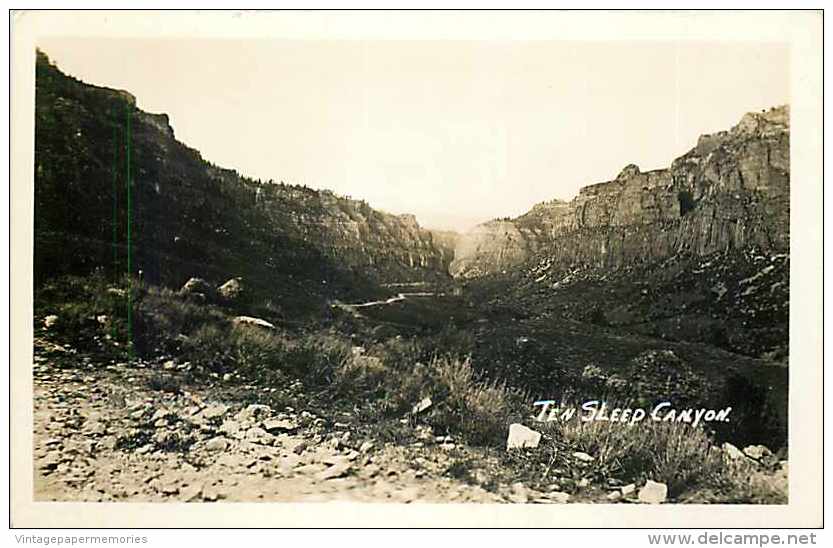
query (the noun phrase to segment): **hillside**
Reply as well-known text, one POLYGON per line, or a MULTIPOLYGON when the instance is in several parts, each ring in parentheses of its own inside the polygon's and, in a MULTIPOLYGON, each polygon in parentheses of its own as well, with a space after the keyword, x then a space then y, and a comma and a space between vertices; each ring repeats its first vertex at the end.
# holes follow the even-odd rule
POLYGON ((146 281, 179 289, 190 277, 200 277, 217 286, 232 277, 241 277, 254 300, 267 301, 274 314, 319 311, 326 298, 359 298, 377 293, 377 283, 445 279, 453 251, 420 226, 413 216, 388 214, 371 208, 367 203, 300 186, 252 180, 203 160, 199 153, 177 140, 165 114, 149 114, 137 108, 135 98, 127 92, 92 86, 65 75, 39 51, 36 68, 35 209, 35 284, 60 274, 82 274, 101 270, 113 278, 129 273, 142 276, 146 281))

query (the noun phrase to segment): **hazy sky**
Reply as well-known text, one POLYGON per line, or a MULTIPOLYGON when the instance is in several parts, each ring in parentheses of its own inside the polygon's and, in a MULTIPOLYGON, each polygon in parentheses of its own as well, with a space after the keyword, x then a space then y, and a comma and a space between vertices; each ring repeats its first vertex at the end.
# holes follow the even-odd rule
POLYGON ((664 167, 695 144, 698 135, 729 128, 745 113, 789 102, 788 48, 761 43, 369 41, 195 40, 90 40, 48 39, 39 45, 62 70, 87 82, 131 91, 144 111, 168 113, 177 138, 201 152, 204 158, 252 177, 325 188, 368 201, 374 207, 394 213, 414 213, 425 227, 463 229, 491 218, 520 215, 536 203, 554 198, 571 199, 581 186, 614 178, 625 165, 633 162, 645 170, 664 167))

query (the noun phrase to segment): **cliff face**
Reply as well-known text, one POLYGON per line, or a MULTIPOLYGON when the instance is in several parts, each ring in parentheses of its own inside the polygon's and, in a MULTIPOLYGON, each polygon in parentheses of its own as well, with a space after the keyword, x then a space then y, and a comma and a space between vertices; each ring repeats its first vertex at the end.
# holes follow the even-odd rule
POLYGON ((561 265, 617 266, 687 253, 703 255, 717 251, 750 247, 768 250, 787 250, 789 246, 789 108, 783 105, 763 113, 747 113, 732 130, 701 136, 695 148, 673 162, 670 168, 643 173, 634 165, 626 166, 616 179, 582 188, 578 196, 569 202, 554 201, 536 205, 530 212, 510 221, 490 221, 459 237, 450 271, 456 277, 471 278, 512 269, 537 256, 544 255, 561 265))
POLYGON ((177 141, 166 115, 142 112, 130 93, 85 84, 60 72, 45 56, 39 53, 36 68, 35 210, 35 277, 38 282, 58 274, 83 274, 97 269, 115 277, 129 271, 155 283, 178 287, 193 275, 219 283, 238 275, 265 297, 284 295, 289 298, 347 296, 382 281, 409 281, 446 276, 453 251, 429 231, 420 227, 413 216, 398 216, 374 210, 366 203, 303 187, 252 180, 204 161, 198 152, 177 141))

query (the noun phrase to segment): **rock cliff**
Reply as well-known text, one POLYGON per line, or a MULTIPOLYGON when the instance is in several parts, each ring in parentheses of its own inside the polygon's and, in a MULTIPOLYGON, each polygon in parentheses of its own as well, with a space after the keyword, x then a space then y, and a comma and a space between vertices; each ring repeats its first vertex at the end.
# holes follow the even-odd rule
POLYGON ((545 256, 560 265, 618 266, 629 263, 656 260, 676 254, 706 255, 717 251, 754 247, 765 250, 787 250, 789 246, 789 107, 781 106, 765 112, 747 114, 730 130, 700 137, 696 146, 665 169, 642 173, 636 165, 626 166, 614 180, 587 186, 570 202, 556 200, 539 204, 520 217, 510 220, 496 220, 479 225, 458 239, 450 271, 454 277, 471 278, 516 268, 530 259, 545 256))
POLYGON ((126 92, 89 85, 64 74, 39 52, 36 67, 35 214, 35 281, 62 274, 84 274, 98 269, 113 277, 130 272, 152 282, 177 288, 194 275, 218 283, 239 275, 264 298, 309 300, 306 296, 348 298, 379 282, 403 282, 447 277, 453 249, 447 238, 437 238, 411 215, 394 215, 375 210, 364 202, 300 186, 254 180, 205 161, 198 152, 176 140, 167 115, 146 113, 136 107, 136 99, 126 92))

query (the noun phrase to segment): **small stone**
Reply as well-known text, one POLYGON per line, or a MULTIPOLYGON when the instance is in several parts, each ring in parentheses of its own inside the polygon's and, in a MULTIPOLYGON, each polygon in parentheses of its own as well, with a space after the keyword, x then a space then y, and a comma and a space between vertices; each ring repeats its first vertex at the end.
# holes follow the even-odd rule
POLYGON ((623 496, 627 496, 633 494, 636 490, 636 485, 632 483, 621 487, 621 492, 623 496))
POLYGON ((322 472, 318 475, 318 479, 323 480, 327 480, 337 478, 346 475, 349 470, 350 470, 351 466, 349 462, 345 460, 337 463, 331 466, 322 472))
POLYGON ((246 432, 246 440, 256 443, 266 445, 271 445, 274 440, 272 435, 267 432, 263 429, 258 427, 253 427, 246 432))
POLYGON ((174 414, 169 411, 170 410, 164 409, 158 409, 152 416, 150 420, 153 422, 157 421, 161 419, 166 419, 174 414))
POLYGON ((206 441, 205 447, 208 451, 217 452, 224 451, 228 449, 229 443, 225 438, 219 436, 206 441))
POLYGON ((309 445, 307 441, 302 441, 296 445, 292 450, 294 454, 300 455, 307 449, 308 445, 309 445))
POLYGON ((359 448, 359 452, 363 454, 367 453, 373 449, 375 445, 374 442, 370 441, 364 441, 359 448))
POLYGON ((99 436, 106 434, 106 427, 103 423, 99 422, 95 422, 91 423, 88 423, 83 432, 88 435, 99 436))
POLYGON ((297 422, 287 419, 268 419, 263 424, 263 428, 268 432, 272 434, 276 434, 284 432, 291 432, 300 428, 297 422))
POLYGON ((48 453, 46 457, 40 461, 40 468, 47 471, 51 471, 57 468, 59 464, 63 461, 63 459, 60 453, 56 451, 48 453))
POLYGON ((583 452, 574 452, 572 456, 578 460, 578 461, 587 463, 592 462, 596 459, 595 458, 588 454, 583 452))
POLYGON ((617 490, 609 493, 606 497, 608 501, 614 502, 620 500, 623 496, 621 492, 622 491, 617 490))
POLYGON ((432 401, 430 397, 426 397, 412 407, 412 414, 416 415, 425 411, 432 406, 432 401))
POLYGON ((667 495, 667 485, 663 483, 647 480, 646 484, 639 491, 638 496, 638 500, 643 503, 654 504, 665 502, 667 495))
POLYGON ((213 502, 226 497, 216 486, 210 486, 202 489, 202 498, 206 501, 213 502))
POLYGON ((571 497, 570 494, 558 491, 553 491, 547 494, 547 498, 557 503, 563 504, 568 503, 571 497))
POLYGON ((49 315, 45 317, 43 323, 45 328, 49 329, 57 323, 59 318, 58 316, 53 314, 54 315, 49 315))
POLYGON ((538 446, 541 438, 541 434, 519 423, 510 424, 508 439, 507 440, 507 450, 518 448, 534 448, 538 446))
POLYGON ((202 486, 197 484, 193 485, 189 485, 181 489, 179 493, 180 495, 180 499, 186 502, 192 502, 196 501, 200 499, 202 494, 202 486))
POLYGON ((211 405, 202 410, 199 414, 202 418, 210 420, 224 416, 228 411, 228 406, 221 404, 214 404, 216 405, 211 405))
POLYGON ((508 495, 508 499, 513 502, 518 503, 527 503, 529 500, 529 496, 527 488, 520 482, 516 482, 511 485, 510 490, 510 494, 508 495))
POLYGON ((772 452, 765 446, 761 445, 751 445, 743 448, 743 454, 750 458, 756 460, 760 460, 772 456, 772 452))
POLYGON ((269 406, 261 404, 251 404, 237 414, 235 418, 239 421, 244 422, 249 420, 253 420, 257 421, 262 420, 268 417, 272 414, 272 410, 269 406))

